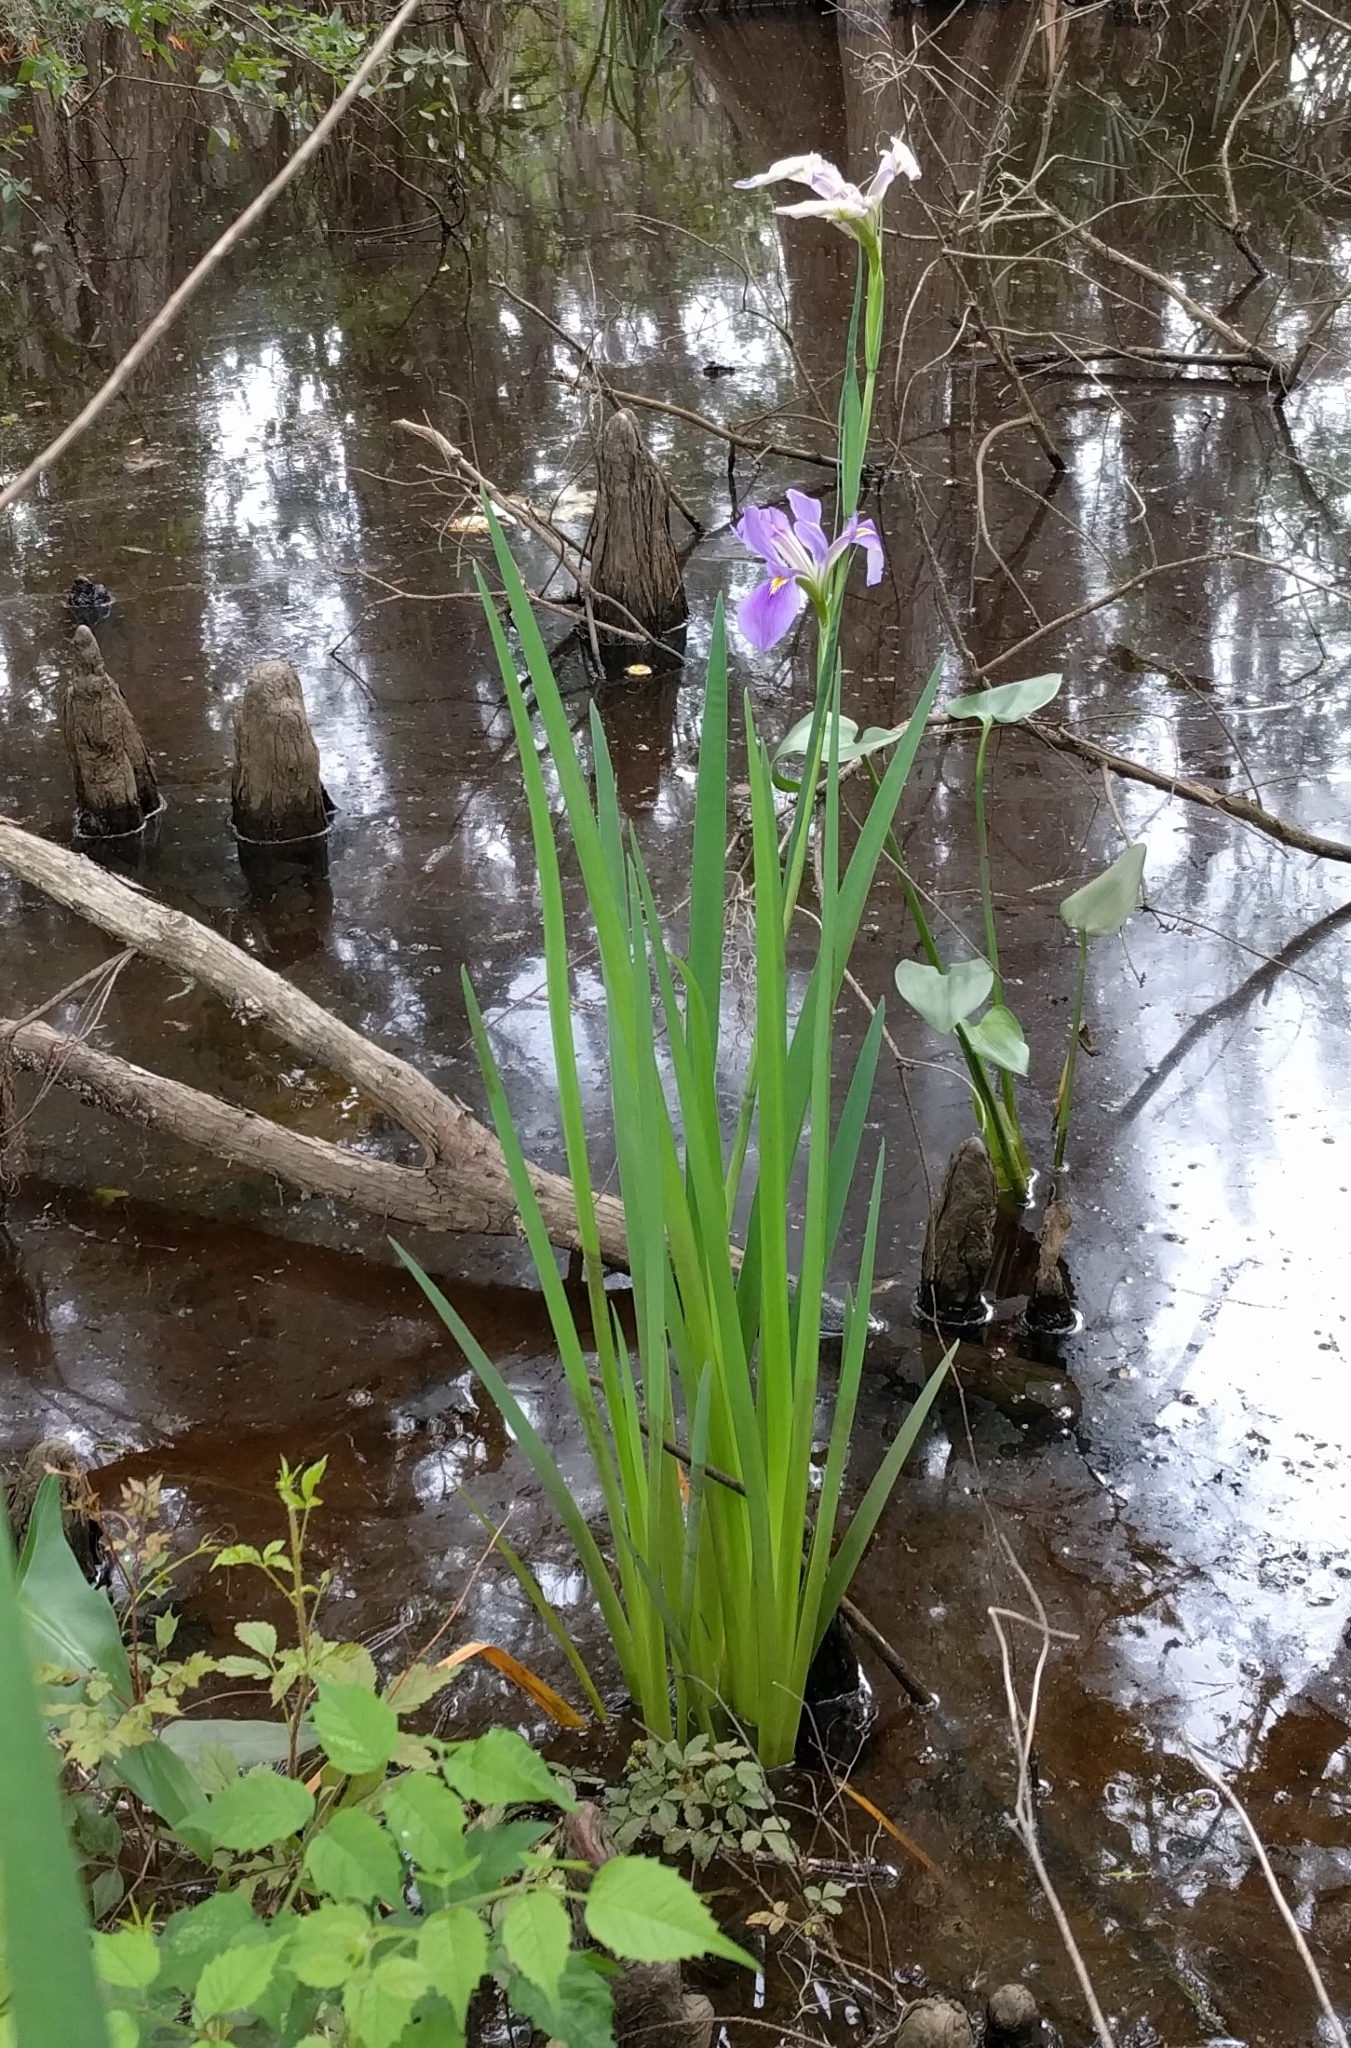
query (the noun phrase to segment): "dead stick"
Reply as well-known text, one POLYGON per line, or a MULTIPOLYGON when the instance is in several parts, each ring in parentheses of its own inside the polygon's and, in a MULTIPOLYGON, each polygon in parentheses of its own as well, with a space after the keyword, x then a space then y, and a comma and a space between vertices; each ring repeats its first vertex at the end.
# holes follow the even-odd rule
POLYGON ((1032 718, 1025 723, 1045 744, 1109 769, 1124 778, 1136 780, 1235 819, 1278 842, 1314 856, 1351 864, 1351 844, 1314 834, 1245 798, 1221 792, 1186 778, 1172 776, 1119 755, 1063 726, 1032 718))
POLYGON ((216 269, 293 180, 303 166, 312 159, 416 13, 421 0, 406 0, 374 43, 345 88, 279 172, 231 224, 165 303, 76 418, 0 493, 0 513, 8 509, 81 437, 122 389, 216 269))

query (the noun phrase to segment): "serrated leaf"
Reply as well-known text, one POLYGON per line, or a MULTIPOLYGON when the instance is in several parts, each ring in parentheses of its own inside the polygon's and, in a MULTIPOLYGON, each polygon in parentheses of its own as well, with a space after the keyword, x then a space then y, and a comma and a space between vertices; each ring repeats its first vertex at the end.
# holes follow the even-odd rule
POLYGON ((239 1890, 217 1893, 198 1905, 173 1914, 167 1922, 161 1940, 161 1974, 163 1981, 191 1997, 201 1973, 207 1962, 230 1947, 246 1928, 258 1925, 247 1897, 239 1890))
POLYGON ((518 1893, 506 1906, 498 1931, 502 1946, 513 1965, 532 1982, 543 1987, 549 1994, 555 1993, 568 1957, 572 1931, 566 1909, 552 1892, 540 1889, 518 1893))
POLYGON ((314 1663, 314 1674, 316 1678, 359 1687, 368 1692, 378 1692, 378 1675, 373 1659, 365 1646, 353 1643, 331 1643, 325 1645, 314 1663))
POLYGON ((314 1988, 331 1989, 341 1986, 364 1963, 374 1933, 368 1912, 354 1905, 324 1904, 297 1920, 290 1936, 287 1957, 288 1966, 301 1983, 314 1988))
POLYGON ((394 1956, 365 1973, 349 1980, 343 1991, 343 2008, 353 2039, 364 2048, 395 2048, 410 2020, 415 2001, 427 1987, 427 1979, 415 1963, 394 1956))
POLYGON ((457 1745, 443 1761, 443 1774, 453 1789, 482 1806, 503 1805, 543 1800, 570 1812, 577 1803, 566 1786, 556 1778, 536 1752, 515 1731, 501 1727, 488 1730, 482 1737, 457 1745))
POLYGON ((402 1872, 395 1844, 368 1813, 350 1810, 336 1813, 306 1847, 305 1871, 317 1891, 339 1901, 349 1900, 365 1903, 375 1899, 397 1906, 402 1894, 402 1872))
POLYGON ((613 2004, 608 1984, 601 1973, 598 1960, 573 1951, 570 1955, 557 1991, 552 1994, 523 1976, 513 1975, 506 1984, 509 2003, 552 2040, 561 2043, 563 2048, 597 2048, 613 2040, 612 2025, 613 2004))
POLYGON ((243 1852, 261 1850, 300 1831, 314 1815, 313 1795, 300 1783, 261 1767, 222 1789, 192 1817, 195 1823, 206 1829, 215 1845, 243 1852))
POLYGON ((1111 935, 1120 930, 1140 904, 1146 849, 1144 843, 1134 843, 1108 868, 1061 903, 1060 915, 1069 928, 1091 938, 1111 935))
POLYGON ((1063 674, 1055 672, 965 695, 949 701, 943 708, 947 716, 954 719, 973 719, 1004 724, 1014 723, 1034 714, 1055 698, 1063 683, 1063 674))
POLYGON ((392 1760, 400 1739, 397 1713, 391 1705, 360 1685, 322 1681, 319 1686, 319 1698, 312 1712, 315 1729, 327 1757, 338 1769, 350 1775, 379 1772, 392 1760))
POLYGON ((615 1857, 604 1864, 592 1880, 584 1908, 587 1928, 595 1940, 626 1960, 652 1962, 679 1960, 712 1953, 756 1969, 753 1959, 723 1935, 706 1904, 679 1873, 648 1857, 615 1857))
POLYGON ((154 1934, 148 1927, 124 1928, 112 1933, 95 1935, 95 1966, 99 1977, 106 1984, 122 1989, 143 1990, 155 1982, 160 1970, 160 1959, 154 1934))
POLYGON ((464 1869, 469 1860, 464 1831, 464 1809, 459 1799, 438 1781, 428 1776, 410 1775, 395 1780, 384 1792, 383 1807, 388 1825, 399 1846, 420 1870, 434 1878, 454 1874, 464 1869))
POLYGON ((993 986, 993 970, 983 958, 955 962, 943 972, 928 964, 909 960, 900 962, 895 970, 896 986, 904 999, 934 1030, 950 1035, 957 1025, 966 1021, 987 999, 993 986))
POLYGON ((193 2002, 193 2020, 200 2026, 211 2020, 231 2013, 248 2011, 267 1989, 286 1943, 285 1936, 273 1940, 233 1946, 210 1960, 201 1972, 193 2002))
POLYGON ((418 1956, 434 1989, 449 2003, 460 2027, 464 2026, 468 2003, 487 1969, 488 1949, 487 1935, 477 1914, 467 1907, 453 1906, 434 1913, 425 1921, 418 1938, 418 1956))
POLYGON ((1026 1076, 1029 1063, 1029 1049, 1018 1020, 1006 1006, 993 1005, 978 1022, 967 1026, 967 1033, 971 1045, 977 1053, 997 1066, 1019 1076, 1026 1076))
POLYGON ((272 1624, 258 1621, 237 1623, 234 1632, 238 1640, 264 1658, 270 1660, 275 1657, 277 1646, 277 1632, 272 1624))
POLYGON ((458 1675, 457 1670, 440 1668, 423 1664, 414 1664, 390 1683, 384 1696, 399 1716, 407 1715, 427 1703, 455 1681, 458 1675))

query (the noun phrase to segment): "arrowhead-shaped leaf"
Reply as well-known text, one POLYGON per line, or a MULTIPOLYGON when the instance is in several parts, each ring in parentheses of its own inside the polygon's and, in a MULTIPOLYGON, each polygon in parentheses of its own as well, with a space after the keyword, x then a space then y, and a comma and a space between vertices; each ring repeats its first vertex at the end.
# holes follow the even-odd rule
POLYGON ((984 959, 955 962, 944 972, 922 962, 902 961, 895 970, 896 984, 903 998, 933 1029, 949 1035, 987 1000, 993 986, 993 971, 984 959))
POLYGON ((1069 928, 1089 938, 1112 935, 1120 929, 1140 904, 1146 849, 1143 843, 1132 844, 1108 869, 1060 903, 1060 914, 1069 928))
POLYGON ((1019 1076, 1027 1075, 1029 1060, 1029 1049, 1018 1020, 1005 1006, 995 1005, 976 1023, 967 1026, 968 1037, 973 1048, 979 1055, 999 1067, 1019 1076))
POLYGON ((952 699, 944 708, 948 716, 955 719, 969 719, 1006 724, 1018 722, 1044 707, 1059 693, 1063 679, 1062 673, 1055 672, 952 699))

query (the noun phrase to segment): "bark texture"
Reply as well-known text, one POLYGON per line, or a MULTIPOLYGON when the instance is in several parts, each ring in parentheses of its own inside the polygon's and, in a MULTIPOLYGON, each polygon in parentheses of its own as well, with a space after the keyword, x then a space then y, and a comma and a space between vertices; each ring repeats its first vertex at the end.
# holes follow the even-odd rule
POLYGON ((685 620, 687 607, 681 572, 669 529, 670 491, 664 472, 647 449, 633 413, 624 408, 611 414, 602 430, 599 449, 597 498, 590 544, 591 580, 599 617, 604 620, 604 597, 612 598, 657 639, 685 620))
POLYGON ((159 789, 147 751, 121 690, 105 669, 97 641, 88 626, 79 625, 73 639, 79 669, 66 687, 62 708, 62 728, 74 783, 78 831, 86 837, 114 836, 136 832, 160 807, 159 789))
POLYGON ((993 1256, 997 1198, 995 1179, 986 1146, 980 1136, 972 1135, 954 1150, 927 1224, 922 1254, 921 1311, 939 1322, 957 1326, 985 1320, 982 1291, 993 1256))
POLYGON ((232 814, 236 831, 245 839, 270 842, 300 840, 324 833, 334 810, 321 779, 319 753, 309 725, 300 680, 290 663, 266 660, 252 668, 233 713, 236 759, 232 783, 232 814))

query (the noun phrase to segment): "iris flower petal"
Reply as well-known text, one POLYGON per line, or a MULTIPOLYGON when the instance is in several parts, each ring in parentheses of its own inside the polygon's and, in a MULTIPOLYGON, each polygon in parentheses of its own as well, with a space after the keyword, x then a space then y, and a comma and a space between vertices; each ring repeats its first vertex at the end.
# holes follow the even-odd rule
POLYGON ((758 651, 768 651, 788 631, 805 603, 805 593, 793 577, 772 576, 757 586, 738 608, 737 623, 742 636, 758 651))
POLYGON ((866 558, 866 583, 871 586, 879 582, 883 574, 884 556, 882 544, 874 522, 870 519, 859 520, 854 538, 855 543, 864 549, 866 558))

